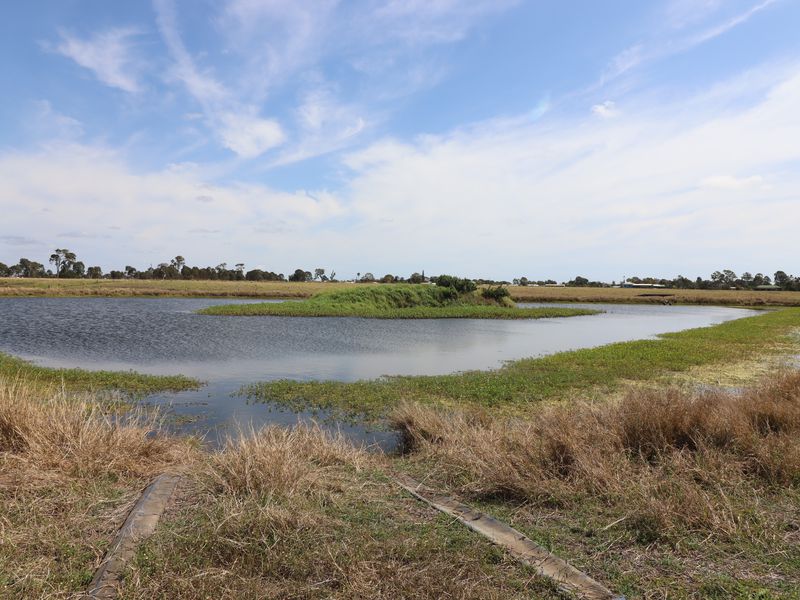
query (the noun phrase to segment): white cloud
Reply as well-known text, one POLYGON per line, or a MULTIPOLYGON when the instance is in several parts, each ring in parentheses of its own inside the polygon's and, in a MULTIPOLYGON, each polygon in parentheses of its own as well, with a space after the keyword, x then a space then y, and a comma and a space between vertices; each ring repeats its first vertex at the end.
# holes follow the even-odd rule
POLYGON ((592 113, 602 118, 612 118, 619 115, 619 111, 616 107, 615 102, 607 100, 599 104, 593 105, 591 108, 592 113))
POLYGON ((259 118, 255 116, 235 113, 229 113, 219 116, 222 125, 219 133, 224 145, 243 158, 255 158, 270 149, 280 145, 284 142, 285 136, 279 124, 273 120, 259 118))
MULTIPOLYGON (((800 193, 800 116, 794 107, 800 103, 800 76, 794 75, 772 84, 755 102, 744 105, 729 97, 728 103, 739 108, 718 112, 718 95, 707 102, 690 98, 691 115, 678 106, 626 106, 626 118, 571 122, 497 123, 454 132, 446 136, 421 138, 411 145, 388 141, 349 156, 345 164, 354 171, 347 197, 361 224, 351 236, 360 240, 359 248, 371 247, 372 267, 397 264, 397 248, 402 248, 402 264, 430 264, 429 269, 511 276, 522 273, 568 277, 580 273, 618 279, 618 269, 656 269, 666 276, 681 271, 701 274, 720 265, 752 269, 778 268, 774 258, 791 254, 800 207, 796 200, 800 193)), ((740 88, 732 84, 726 88, 735 93, 740 88)))
POLYGON ((92 71, 99 80, 105 84, 132 93, 140 91, 141 85, 138 79, 136 62, 132 55, 132 41, 140 32, 133 28, 113 28, 98 33, 87 39, 80 39, 66 32, 61 32, 61 43, 54 48, 57 52, 73 60, 79 65, 92 71))
POLYGON ((110 268, 119 268, 125 264, 145 265, 159 262, 176 254, 183 254, 197 263, 216 264, 222 260, 263 264, 269 258, 272 266, 293 263, 291 239, 310 239, 314 227, 341 214, 343 210, 340 202, 328 193, 301 190, 291 193, 277 191, 263 185, 239 182, 216 184, 205 181, 202 168, 194 165, 177 165, 160 171, 140 172, 129 167, 121 156, 105 148, 59 143, 35 153, 7 153, 0 156, 0 213, 5 215, 0 231, 0 257, 15 259, 17 251, 14 247, 25 243, 41 254, 67 240, 83 259, 110 268), (20 231, 36 231, 38 243, 10 235, 20 231), (281 229, 264 234, 269 223, 281 223, 281 229))
POLYGON ((742 190, 762 186, 764 180, 761 176, 755 175, 747 177, 737 177, 729 175, 716 175, 705 178, 700 182, 700 186, 705 188, 725 190, 742 190))

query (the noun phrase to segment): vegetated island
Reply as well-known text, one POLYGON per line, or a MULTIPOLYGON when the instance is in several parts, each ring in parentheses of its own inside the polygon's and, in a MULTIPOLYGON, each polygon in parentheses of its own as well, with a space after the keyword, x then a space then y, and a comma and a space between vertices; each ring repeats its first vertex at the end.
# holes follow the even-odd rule
POLYGON ((332 317, 353 317, 387 319, 423 319, 446 318, 501 319, 527 319, 565 317, 595 314, 601 311, 569 308, 518 308, 510 297, 506 287, 492 287, 479 289, 471 280, 444 277, 437 286, 408 284, 373 286, 362 286, 352 289, 320 293, 309 300, 298 302, 241 304, 208 307, 197 312, 207 315, 251 316, 332 317))

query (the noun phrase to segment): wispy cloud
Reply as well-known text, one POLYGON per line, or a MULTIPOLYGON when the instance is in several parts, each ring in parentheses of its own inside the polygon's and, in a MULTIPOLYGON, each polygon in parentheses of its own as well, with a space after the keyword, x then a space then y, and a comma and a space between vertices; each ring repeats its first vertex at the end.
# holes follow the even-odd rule
POLYGON ((200 70, 184 44, 179 31, 175 6, 173 0, 155 0, 158 27, 174 63, 172 75, 183 84, 188 92, 202 107, 208 126, 214 130, 218 139, 224 146, 243 158, 252 159, 283 143, 286 137, 281 126, 276 120, 265 118, 259 115, 258 107, 241 101, 211 74, 200 70))
POLYGON ((674 5, 677 15, 673 15, 673 19, 667 21, 670 27, 656 33, 650 41, 637 43, 624 50, 614 57, 601 78, 601 85, 619 77, 647 63, 685 52, 714 39, 745 23, 757 14, 775 4, 779 0, 763 0, 736 15, 711 24, 707 24, 709 17, 717 12, 722 4, 716 1, 696 2, 689 4, 682 2, 674 5), (694 31, 684 32, 690 26, 695 24, 694 31), (676 38, 675 28, 681 31, 676 38), (703 25, 695 25, 702 20, 703 25))
POLYGON ((35 110, 31 129, 36 133, 37 137, 49 139, 72 139, 80 137, 84 132, 83 124, 78 120, 74 118, 63 114, 54 109, 50 102, 46 100, 39 100, 34 103, 35 110))
POLYGON ((135 28, 114 28, 99 32, 86 39, 81 39, 65 31, 60 32, 61 42, 55 47, 55 51, 71 59, 81 66, 93 72, 97 79, 109 86, 131 93, 139 92, 141 87, 137 71, 137 64, 132 54, 133 41, 141 32, 135 28))
POLYGON ((592 106, 591 109, 592 113, 602 118, 613 118, 620 114, 615 102, 608 100, 592 106))

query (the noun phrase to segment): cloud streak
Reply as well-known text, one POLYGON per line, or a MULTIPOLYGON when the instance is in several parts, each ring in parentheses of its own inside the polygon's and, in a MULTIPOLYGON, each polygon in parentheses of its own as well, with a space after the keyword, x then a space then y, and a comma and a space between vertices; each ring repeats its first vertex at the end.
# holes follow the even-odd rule
POLYGON ((64 31, 60 32, 61 42, 53 49, 60 54, 71 59, 79 65, 93 72, 97 79, 108 86, 133 94, 142 90, 137 74, 136 62, 132 55, 133 42, 140 33, 139 29, 128 27, 122 28, 113 28, 99 32, 87 39, 82 39, 64 31))

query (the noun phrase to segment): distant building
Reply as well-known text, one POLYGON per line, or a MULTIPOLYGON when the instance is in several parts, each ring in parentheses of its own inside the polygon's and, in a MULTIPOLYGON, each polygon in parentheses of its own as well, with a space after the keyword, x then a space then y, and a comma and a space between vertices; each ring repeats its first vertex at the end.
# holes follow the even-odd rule
POLYGON ((648 283, 633 283, 626 281, 621 284, 621 287, 626 288, 665 288, 666 286, 662 284, 648 283))

